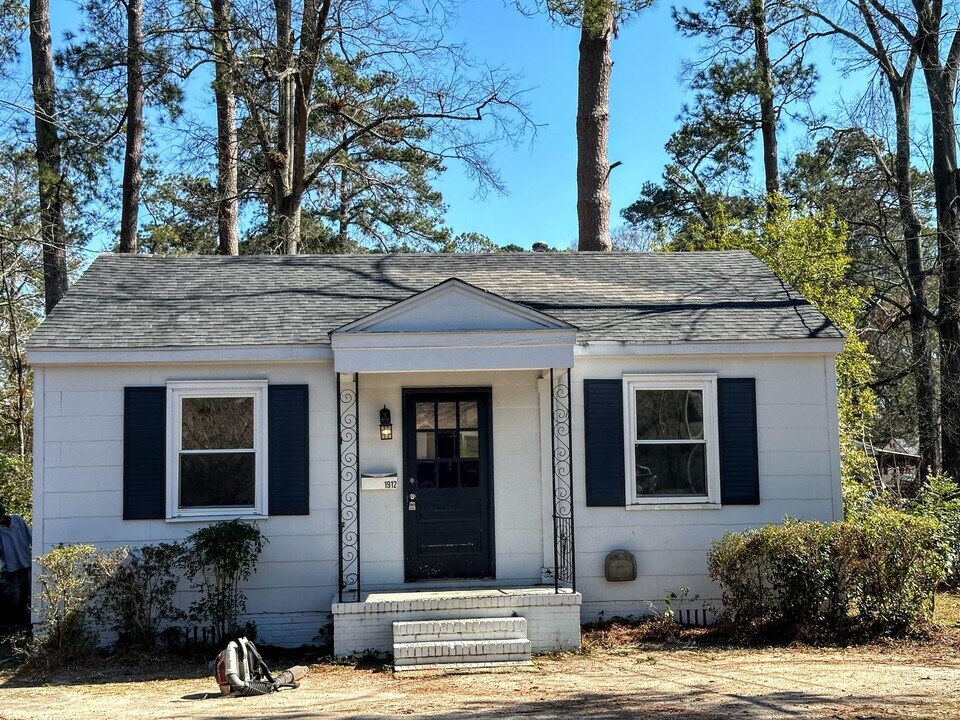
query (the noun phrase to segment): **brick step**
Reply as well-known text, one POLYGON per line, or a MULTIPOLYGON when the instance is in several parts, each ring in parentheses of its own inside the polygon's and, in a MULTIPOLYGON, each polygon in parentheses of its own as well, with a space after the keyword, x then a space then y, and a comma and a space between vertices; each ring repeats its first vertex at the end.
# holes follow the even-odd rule
POLYGON ((433 665, 453 663, 526 663, 531 661, 531 644, 529 640, 525 639, 479 640, 467 640, 395 643, 393 647, 395 667, 418 665, 433 665))
POLYGON ((527 638, 527 620, 521 617, 444 619, 413 621, 398 621, 393 623, 393 643, 435 642, 467 640, 522 640, 527 638))

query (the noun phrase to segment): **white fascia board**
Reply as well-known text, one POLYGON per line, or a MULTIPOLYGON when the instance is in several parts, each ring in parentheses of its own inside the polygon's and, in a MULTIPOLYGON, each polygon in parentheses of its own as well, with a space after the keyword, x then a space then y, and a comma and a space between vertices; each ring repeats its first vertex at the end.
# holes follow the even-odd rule
POLYGON ((576 330, 535 330, 525 331, 406 333, 354 333, 332 336, 335 372, 394 372, 534 369, 572 367, 576 330))
POLYGON ((107 364, 159 364, 184 363, 299 362, 332 361, 333 353, 329 346, 315 345, 311 346, 281 345, 277 346, 219 346, 197 347, 123 348, 78 349, 74 348, 39 348, 27 350, 28 363, 33 366, 107 364))
POLYGON ((573 346, 576 341, 576 329, 535 329, 529 330, 432 331, 428 332, 407 332, 331 333, 331 341, 334 355, 342 349, 400 349, 407 348, 418 349, 441 348, 478 348, 494 346, 530 346, 556 344, 573 346))
POLYGON ((576 356, 621 356, 732 355, 792 355, 805 354, 825 356, 836 356, 843 350, 844 342, 843 338, 810 338, 791 340, 743 340, 734 342, 722 341, 711 342, 705 341, 678 341, 667 343, 636 343, 612 341, 585 341, 578 344, 575 350, 576 356))

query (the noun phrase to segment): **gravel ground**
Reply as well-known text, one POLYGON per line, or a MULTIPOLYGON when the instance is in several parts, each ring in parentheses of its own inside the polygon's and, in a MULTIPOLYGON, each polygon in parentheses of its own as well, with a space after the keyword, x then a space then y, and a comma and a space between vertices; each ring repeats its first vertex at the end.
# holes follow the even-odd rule
POLYGON ((185 718, 343 718, 376 720, 406 716, 433 718, 619 718, 703 720, 725 718, 889 719, 893 718, 960 719, 960 658, 955 641, 923 645, 904 644, 823 650, 804 647, 749 650, 723 648, 697 649, 595 649, 584 654, 537 657, 534 671, 394 678, 388 667, 361 667, 327 664, 313 666, 299 689, 259 698, 220 698, 206 668, 188 667, 176 677, 158 678, 156 671, 111 669, 43 678, 0 676, 0 716, 5 720, 99 718, 114 720, 185 718))

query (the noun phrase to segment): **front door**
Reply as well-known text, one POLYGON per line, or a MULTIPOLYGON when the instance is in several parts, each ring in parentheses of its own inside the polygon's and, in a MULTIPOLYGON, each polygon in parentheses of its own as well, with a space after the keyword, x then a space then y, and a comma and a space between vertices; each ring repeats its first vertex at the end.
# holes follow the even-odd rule
POLYGON ((408 390, 404 392, 404 474, 403 489, 405 544, 405 574, 407 581, 438 579, 493 577, 492 468, 490 389, 471 390, 408 390))

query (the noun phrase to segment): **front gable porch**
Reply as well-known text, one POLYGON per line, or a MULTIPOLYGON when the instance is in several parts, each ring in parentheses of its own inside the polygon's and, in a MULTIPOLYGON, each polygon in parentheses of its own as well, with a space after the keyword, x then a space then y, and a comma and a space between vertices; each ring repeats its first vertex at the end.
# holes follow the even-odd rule
POLYGON ((497 618, 522 617, 534 652, 578 647, 580 594, 575 591, 570 423, 570 378, 576 329, 548 316, 453 279, 331 333, 337 382, 338 438, 339 591, 333 607, 336 654, 392 651, 392 623, 443 620, 476 631, 458 652, 490 655, 490 647, 516 648, 517 638, 497 638, 497 618), (397 493, 363 491, 362 475, 375 472, 397 473, 397 493), (375 419, 381 408, 393 413, 392 444, 379 441, 375 419))

